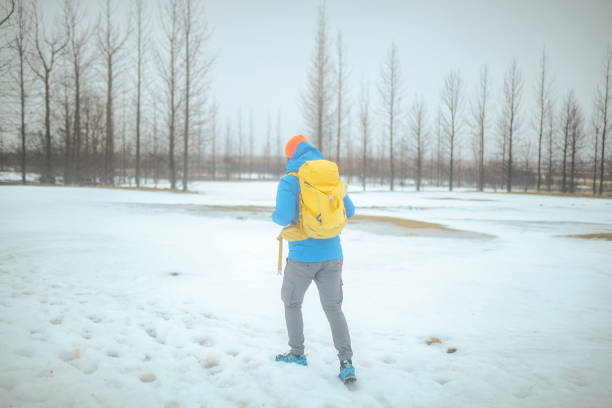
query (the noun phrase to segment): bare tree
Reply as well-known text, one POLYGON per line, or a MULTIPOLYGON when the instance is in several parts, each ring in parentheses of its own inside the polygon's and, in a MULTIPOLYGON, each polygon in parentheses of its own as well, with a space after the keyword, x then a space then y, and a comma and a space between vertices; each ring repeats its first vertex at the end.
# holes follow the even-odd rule
MULTIPOLYGON (((26 112, 26 103, 28 96, 26 88, 28 81, 28 76, 26 70, 26 57, 29 52, 29 32, 31 28, 32 18, 30 9, 26 8, 24 1, 20 1, 17 5, 16 10, 16 26, 12 37, 9 44, 10 48, 16 53, 18 67, 17 80, 19 89, 20 125, 20 139, 21 143, 20 160, 22 179, 22 184, 26 185, 26 153, 27 149, 26 144, 26 122, 25 118, 26 112)), ((14 8, 15 3, 14 0, 12 3, 14 8)))
POLYGON ((445 79, 445 87, 442 96, 442 101, 444 109, 442 115, 442 119, 445 130, 447 136, 450 149, 449 176, 449 191, 453 191, 454 171, 454 153, 457 140, 462 124, 463 96, 463 90, 461 77, 459 72, 451 71, 445 79))
POLYGON ((232 167, 231 164, 231 160, 232 138, 232 134, 231 123, 229 119, 226 121, 225 144, 225 157, 224 161, 225 167, 225 175, 227 180, 231 179, 230 178, 230 172, 232 167))
POLYGON ((93 58, 86 54, 86 45, 91 35, 92 31, 89 26, 83 26, 85 19, 83 13, 76 3, 71 0, 65 2, 65 8, 66 18, 69 25, 68 30, 70 34, 69 50, 72 67, 74 84, 74 107, 73 130, 69 161, 70 165, 69 174, 69 182, 73 181, 74 177, 78 177, 81 169, 81 144, 82 140, 81 129, 81 91, 82 79, 86 69, 90 66, 93 58))
POLYGON ((208 96, 209 87, 208 74, 214 62, 214 58, 206 56, 204 47, 211 34, 203 8, 203 3, 190 0, 184 0, 182 24, 185 48, 184 59, 185 74, 184 103, 185 108, 183 140, 184 144, 183 157, 183 191, 187 191, 188 185, 189 154, 190 114, 191 99, 195 96, 200 96, 199 105, 205 107, 208 96))
POLYGON ((161 76, 166 86, 167 110, 168 141, 169 145, 168 154, 168 164, 170 185, 172 190, 176 190, 176 179, 175 144, 178 113, 182 100, 179 94, 179 64, 178 59, 181 49, 180 26, 181 26, 178 0, 167 0, 162 6, 161 15, 166 44, 164 48, 168 54, 168 58, 165 62, 159 57, 159 64, 161 76))
POLYGON ((159 146, 158 125, 158 108, 159 102, 157 97, 153 97, 153 135, 151 156, 155 159, 154 182, 155 186, 157 186, 160 172, 158 163, 161 161, 158 151, 159 146))
POLYGON ((251 179, 253 168, 253 164, 254 142, 254 132, 253 113, 252 108, 249 113, 249 124, 248 147, 248 178, 251 179))
POLYGON ((547 143, 548 147, 547 174, 546 180, 547 184, 547 191, 550 192, 552 191, 552 174, 553 156, 554 134, 554 125, 552 104, 553 103, 549 102, 549 106, 547 110, 548 111, 547 120, 548 129, 547 130, 547 143))
POLYGON ((310 71, 308 73, 306 93, 302 95, 302 100, 304 119, 310 135, 314 136, 318 148, 321 152, 325 152, 324 138, 326 130, 330 120, 330 112, 331 100, 333 96, 333 90, 331 84, 331 76, 332 64, 330 60, 329 51, 330 46, 327 29, 326 8, 325 2, 323 0, 319 6, 317 31, 315 39, 315 46, 311 61, 310 71))
POLYGON ((0 26, 7 22, 14 12, 16 8, 16 4, 15 0, 10 0, 10 7, 11 7, 7 14, 3 17, 0 18, 0 26))
POLYGON ((348 177, 348 183, 352 185, 354 163, 353 156, 353 138, 351 137, 352 127, 351 118, 352 116, 350 110, 347 110, 346 137, 346 146, 345 151, 346 163, 343 167, 343 171, 348 177))
POLYGON ((497 133, 498 133, 501 145, 501 156, 499 172, 500 189, 502 189, 506 186, 507 168, 507 162, 506 158, 507 154, 508 134, 508 130, 507 119, 502 112, 497 119, 497 133))
POLYGON ((532 139, 526 139, 524 145, 523 150, 525 166, 524 173, 524 192, 527 192, 530 184, 531 179, 530 168, 530 161, 532 145, 532 139))
POLYGON ((106 0, 102 15, 104 19, 104 24, 100 21, 98 25, 97 34, 98 42, 100 50, 105 62, 106 68, 106 125, 104 171, 104 183, 108 185, 114 185, 114 130, 113 107, 114 94, 113 93, 113 83, 117 76, 115 65, 119 53, 128 38, 129 33, 129 29, 124 30, 125 32, 121 33, 111 24, 115 20, 111 0, 106 0))
POLYGON ((396 122, 400 117, 402 93, 402 88, 400 72, 400 65, 397 53, 397 47, 393 41, 388 52, 386 60, 381 69, 381 81, 378 88, 382 101, 382 109, 386 116, 386 131, 389 142, 390 186, 390 191, 394 191, 394 180, 395 176, 394 159, 394 144, 393 140, 396 132, 396 122))
POLYGON ((593 144, 593 183, 592 187, 593 195, 597 195, 597 177, 598 157, 599 135, 601 128, 601 115, 602 111, 599 105, 600 99, 601 98, 597 97, 594 106, 592 119, 591 123, 592 135, 594 143, 593 144))
POLYGON ((284 174, 283 161, 283 147, 281 139, 281 111, 279 107, 277 111, 276 135, 276 146, 278 165, 276 171, 280 174, 284 174))
POLYGON ((583 115, 580 107, 577 101, 572 105, 572 123, 569 138, 570 136, 570 180, 569 193, 575 193, 575 179, 577 154, 582 146, 581 143, 584 133, 583 132, 583 115))
POLYGON ((550 105, 550 94, 551 84, 548 78, 547 65, 547 57, 545 49, 542 51, 540 63, 540 69, 536 85, 536 89, 538 104, 538 110, 534 121, 537 123, 538 141, 538 158, 537 181, 537 191, 541 190, 542 174, 541 168, 542 160, 542 146, 544 133, 545 119, 548 113, 547 110, 550 105))
POLYGON ((346 66, 344 45, 341 33, 338 31, 337 43, 336 91, 336 96, 337 100, 336 109, 336 114, 337 118, 336 125, 336 163, 340 166, 340 156, 341 136, 344 125, 344 106, 347 89, 347 84, 349 73, 346 66))
POLYGON ((485 65, 482 69, 480 75, 480 82, 475 109, 472 110, 472 114, 476 129, 475 134, 478 140, 478 153, 477 157, 478 179, 477 186, 479 191, 483 191, 485 182, 485 167, 484 163, 485 147, 485 135, 487 130, 489 97, 490 95, 488 66, 485 65))
POLYGON ((442 116, 441 109, 438 107, 435 124, 436 146, 436 153, 435 151, 436 161, 435 171, 436 177, 436 186, 440 187, 441 183, 442 165, 442 116))
POLYGON ((601 127, 602 131, 600 170, 600 174, 599 195, 603 195, 605 153, 605 144, 608 125, 608 109, 610 98, 610 86, 611 88, 610 80, 612 57, 612 52, 609 46, 608 48, 604 68, 604 74, 603 87, 599 90, 602 122, 601 127))
POLYGON ((563 150, 562 173, 562 178, 561 191, 565 193, 568 190, 567 185, 567 167, 568 151, 571 147, 571 140, 570 139, 577 109, 577 103, 573 91, 570 91, 565 99, 562 112, 561 123, 564 138, 562 152, 563 150))
POLYGON ((423 176, 423 171, 424 153, 427 146, 426 115, 426 110, 424 101, 422 97, 416 97, 413 103, 410 113, 410 131, 413 147, 415 154, 415 176, 416 190, 420 192, 423 176))
POLYGON ((136 116, 136 148, 135 177, 136 187, 140 188, 141 164, 141 126, 142 104, 142 91, 143 69, 143 61, 144 45, 143 36, 146 24, 147 24, 147 19, 144 13, 144 7, 143 0, 135 0, 136 14, 136 31, 137 75, 136 116))
POLYGON ((362 84, 360 102, 360 110, 359 115, 362 137, 362 173, 361 175, 363 191, 366 191, 366 184, 368 172, 368 143, 370 136, 370 126, 371 128, 370 119, 369 84, 362 84))
POLYGON ((63 93, 63 115, 64 125, 63 129, 64 137, 64 160, 63 181, 66 186, 72 183, 72 176, 71 172, 72 168, 72 159, 73 157, 72 152, 73 148, 71 131, 72 127, 72 112, 69 100, 70 96, 70 80, 68 74, 69 65, 64 64, 62 83, 63 93))
MULTIPOLYGON (((49 183, 54 184, 56 178, 53 176, 52 159, 51 118, 51 75, 57 58, 68 43, 69 39, 68 33, 56 29, 54 33, 48 33, 40 19, 37 5, 35 5, 34 12, 36 62, 30 64, 31 69, 39 79, 43 81, 44 85, 45 115, 45 134, 44 138, 45 150, 45 165, 41 179, 41 183, 49 183)), ((65 28, 67 25, 55 24, 55 27, 65 28)))
POLYGON ((191 78, 191 64, 192 56, 190 50, 190 39, 194 24, 192 10, 192 0, 185 0, 184 9, 183 24, 185 44, 185 57, 184 61, 185 69, 185 80, 184 99, 185 105, 184 128, 184 132, 183 139, 184 143, 183 156, 183 178, 182 187, 183 191, 187 191, 188 187, 189 157, 190 112, 191 92, 191 86, 190 82, 191 78))
POLYGON ((212 175, 212 179, 215 180, 216 178, 216 157, 217 145, 216 147, 218 127, 217 122, 219 108, 219 104, 216 99, 216 97, 213 97, 210 108, 210 123, 211 145, 211 160, 212 170, 211 168, 212 175))
POLYGON ((121 120, 121 151, 120 164, 121 168, 120 179, 120 184, 125 184, 127 176, 127 156, 128 150, 126 132, 126 126, 127 122, 126 118, 127 106, 125 92, 122 99, 121 120))
POLYGON ((271 155, 272 147, 272 131, 271 116, 269 111, 267 114, 267 120, 265 141, 263 151, 263 157, 265 162, 264 173, 266 178, 269 176, 270 172, 271 155))
POLYGON ((517 132, 519 125, 518 119, 521 102, 522 90, 523 82, 521 74, 517 66, 516 60, 513 60, 512 64, 507 73, 504 82, 504 115, 506 120, 507 130, 507 145, 508 151, 507 174, 506 187, 508 192, 512 192, 513 157, 513 149, 514 137, 517 132))

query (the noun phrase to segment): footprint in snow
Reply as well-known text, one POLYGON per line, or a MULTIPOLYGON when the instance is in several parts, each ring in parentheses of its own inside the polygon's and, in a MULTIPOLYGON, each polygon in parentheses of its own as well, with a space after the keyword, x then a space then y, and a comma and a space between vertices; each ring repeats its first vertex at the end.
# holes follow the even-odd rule
POLYGON ((204 347, 210 347, 214 346, 214 341, 210 338, 206 336, 200 336, 202 337, 197 337, 194 339, 195 343, 196 343, 204 347))
POLYGON ((157 312, 156 314, 162 318, 162 319, 167 321, 170 320, 170 314, 167 312, 157 312))
POLYGON ((80 358, 81 354, 82 353, 80 349, 74 349, 70 350, 66 350, 62 352, 59 353, 59 358, 65 362, 69 362, 74 360, 80 358))
POLYGON ((146 328, 145 330, 147 334, 151 337, 155 339, 157 338, 157 331, 153 328, 146 328))
POLYGON ((98 324, 102 322, 103 321, 102 317, 101 317, 97 315, 91 315, 87 317, 89 318, 88 319, 94 323, 98 324))
POLYGON ((452 380, 448 379, 450 378, 444 377, 436 377, 435 379, 434 377, 434 381, 440 385, 443 386, 452 380))
POLYGON ((213 358, 208 358, 210 359, 207 359, 201 364, 205 367, 203 368, 209 369, 213 368, 219 365, 219 361, 218 360, 213 358))
POLYGON ((144 383, 150 383, 156 380, 156 378, 155 374, 151 373, 145 373, 141 375, 140 374, 139 379, 144 383))

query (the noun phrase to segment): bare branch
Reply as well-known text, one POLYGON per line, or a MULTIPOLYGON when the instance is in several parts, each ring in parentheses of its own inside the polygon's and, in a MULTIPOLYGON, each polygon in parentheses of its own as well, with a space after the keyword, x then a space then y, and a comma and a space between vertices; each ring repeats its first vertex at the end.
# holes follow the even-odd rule
POLYGON ((11 8, 7 15, 3 18, 0 21, 0 26, 1 26, 6 22, 7 22, 10 17, 11 17, 15 10, 16 5, 15 0, 11 0, 11 8))

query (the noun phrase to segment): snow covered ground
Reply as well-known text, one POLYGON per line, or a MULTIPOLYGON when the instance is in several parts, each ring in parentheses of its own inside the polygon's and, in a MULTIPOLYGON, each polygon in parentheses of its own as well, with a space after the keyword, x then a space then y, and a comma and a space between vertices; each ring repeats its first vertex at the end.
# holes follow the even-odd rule
POLYGON ((338 365, 329 330, 314 286, 308 291, 303 308, 309 367, 275 363, 272 356, 288 349, 280 293, 281 277, 276 275, 277 227, 268 219, 277 186, 272 182, 226 183, 196 183, 197 194, 83 188, 0 186, 0 407, 138 406, 142 407, 609 407, 612 393, 612 241, 574 239, 565 235, 612 232, 612 200, 461 192, 392 193, 384 192, 361 193, 351 188, 358 213, 398 217, 438 223, 469 234, 404 234, 401 228, 371 223, 350 223, 342 234, 344 253, 344 307, 352 337, 358 381, 354 389, 346 389, 336 378, 338 365), (432 335, 441 339, 442 344, 425 345, 432 335), (454 354, 445 353, 448 347, 458 348, 454 354))

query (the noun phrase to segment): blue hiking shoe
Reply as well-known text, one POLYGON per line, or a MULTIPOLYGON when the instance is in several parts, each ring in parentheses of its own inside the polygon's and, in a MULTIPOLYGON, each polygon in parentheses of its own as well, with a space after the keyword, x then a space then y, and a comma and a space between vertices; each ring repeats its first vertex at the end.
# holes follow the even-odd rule
POLYGON ((345 384, 350 384, 356 381, 355 370, 351 360, 345 360, 341 362, 340 368, 340 372, 338 378, 345 384))
POLYGON ((277 355, 275 359, 278 362, 295 363, 304 366, 308 365, 307 364, 307 360, 305 356, 304 355, 300 356, 295 355, 290 352, 285 353, 277 355))

